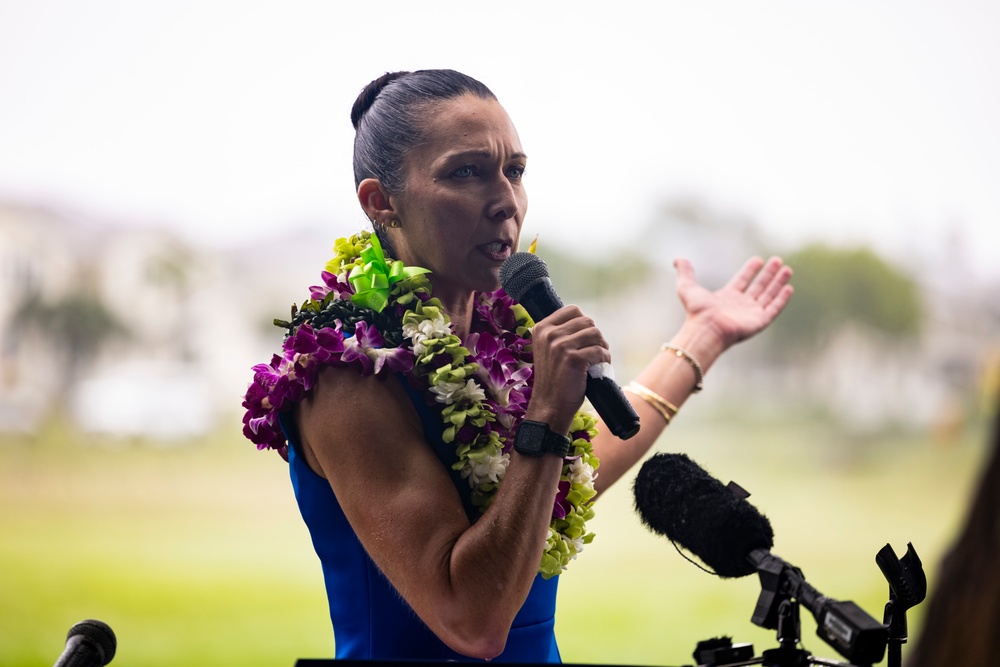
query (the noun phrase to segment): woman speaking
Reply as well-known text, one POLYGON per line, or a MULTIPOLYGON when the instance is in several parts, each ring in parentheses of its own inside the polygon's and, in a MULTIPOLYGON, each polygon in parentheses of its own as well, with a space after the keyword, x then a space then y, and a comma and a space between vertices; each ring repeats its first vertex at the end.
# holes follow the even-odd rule
POLYGON ((352 108, 356 195, 373 228, 337 241, 320 283, 287 323, 282 352, 257 367, 245 398, 244 433, 261 449, 276 449, 287 459, 297 500, 323 568, 338 659, 495 660, 518 662, 560 662, 553 630, 558 577, 593 535, 587 529, 595 498, 643 456, 723 351, 768 326, 791 298, 790 269, 778 259, 750 259, 721 290, 711 292, 699 285, 687 260, 677 260, 677 291, 686 316, 679 331, 651 354, 647 366, 625 390, 643 424, 637 435, 624 441, 611 434, 583 406, 588 367, 612 360, 606 341, 592 320, 571 304, 536 322, 500 288, 499 268, 518 248, 528 202, 524 179, 528 160, 511 120, 490 90, 477 80, 449 69, 389 73, 366 85, 352 108))

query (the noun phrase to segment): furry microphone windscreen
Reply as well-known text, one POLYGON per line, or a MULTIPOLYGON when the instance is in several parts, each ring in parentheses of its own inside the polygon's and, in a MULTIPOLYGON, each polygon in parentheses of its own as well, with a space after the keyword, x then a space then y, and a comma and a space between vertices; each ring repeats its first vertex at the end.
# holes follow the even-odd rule
POLYGON ((685 455, 661 453, 652 457, 642 465, 633 485, 636 510, 647 527, 688 550, 718 575, 725 578, 743 577, 756 572, 755 566, 749 559, 749 554, 756 549, 770 550, 773 544, 773 531, 768 519, 746 500, 744 495, 735 492, 708 473, 685 455))

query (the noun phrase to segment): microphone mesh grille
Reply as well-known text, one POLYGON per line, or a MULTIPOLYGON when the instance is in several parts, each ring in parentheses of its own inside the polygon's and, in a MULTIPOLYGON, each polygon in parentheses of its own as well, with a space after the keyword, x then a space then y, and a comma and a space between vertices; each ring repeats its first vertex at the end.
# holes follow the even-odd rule
POLYGON ((67 641, 73 637, 80 636, 87 638, 98 647, 101 654, 101 660, 100 665, 108 665, 116 654, 117 640, 114 632, 106 623, 93 619, 88 619, 77 623, 71 627, 67 635, 67 641))
POLYGON ((499 278, 504 291, 515 300, 520 300, 530 287, 540 280, 549 276, 545 262, 535 255, 527 252, 513 253, 501 266, 499 278))

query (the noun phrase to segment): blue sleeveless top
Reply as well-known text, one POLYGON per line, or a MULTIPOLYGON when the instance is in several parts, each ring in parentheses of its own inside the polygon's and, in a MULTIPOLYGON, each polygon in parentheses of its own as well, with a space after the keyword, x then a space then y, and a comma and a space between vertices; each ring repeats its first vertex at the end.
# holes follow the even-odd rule
MULTIPOLYGON (((288 456, 291 479, 301 514, 309 530, 315 550, 321 562, 334 631, 336 659, 460 661, 473 661, 450 649, 421 621, 368 556, 346 518, 327 480, 314 473, 297 450, 299 442, 289 415, 282 415, 281 424, 289 443, 288 456)), ((546 580, 537 574, 527 599, 513 621, 504 652, 494 662, 562 662, 553 632, 558 576, 546 580)), ((442 425, 439 415, 426 405, 422 392, 415 391, 402 379, 420 416, 427 440, 449 470, 455 459, 454 449, 441 441, 442 425)), ((462 480, 457 486, 471 521, 480 515, 469 501, 468 482, 462 480)), ((452 471, 453 480, 459 481, 458 473, 452 471)))

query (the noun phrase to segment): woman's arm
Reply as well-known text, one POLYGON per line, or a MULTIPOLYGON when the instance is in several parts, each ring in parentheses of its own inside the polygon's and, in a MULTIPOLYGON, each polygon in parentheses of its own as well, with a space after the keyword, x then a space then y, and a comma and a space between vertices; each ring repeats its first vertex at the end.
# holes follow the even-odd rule
MULTIPOLYGON (((685 320, 677 334, 666 342, 690 354, 706 373, 726 349, 766 328, 781 312, 791 297, 793 290, 789 282, 793 270, 775 256, 767 261, 754 257, 749 260, 722 289, 711 292, 696 282, 693 269, 687 260, 679 259, 675 263, 678 272, 677 291, 685 311, 685 320)), ((628 398, 639 415, 642 425, 639 433, 629 440, 620 440, 603 429, 592 445, 600 461, 600 473, 595 482, 598 492, 606 490, 646 454, 666 427, 666 421, 647 401, 628 392, 628 398)), ((671 348, 658 352, 636 378, 638 382, 679 409, 693 392, 697 378, 694 365, 671 348)))
MULTIPOLYGON (((303 448, 310 466, 329 481, 347 517, 371 558, 430 629, 451 648, 469 657, 492 658, 502 652, 513 618, 524 603, 538 569, 550 522, 562 461, 558 456, 529 457, 513 452, 505 478, 488 511, 475 524, 470 524, 449 474, 426 442, 418 416, 398 378, 362 378, 351 370, 326 368, 309 398, 299 406, 298 422, 303 448)), ((533 333, 536 378, 526 418, 547 423, 554 430, 565 433, 583 398, 586 368, 610 358, 603 336, 575 307, 567 307, 538 325, 533 333)))

